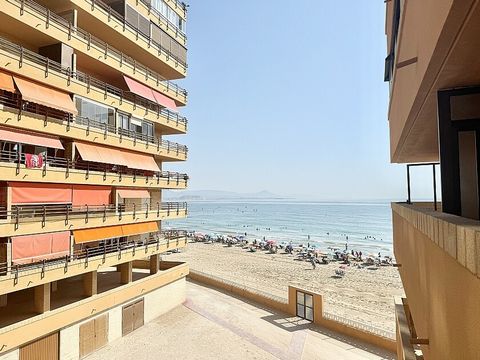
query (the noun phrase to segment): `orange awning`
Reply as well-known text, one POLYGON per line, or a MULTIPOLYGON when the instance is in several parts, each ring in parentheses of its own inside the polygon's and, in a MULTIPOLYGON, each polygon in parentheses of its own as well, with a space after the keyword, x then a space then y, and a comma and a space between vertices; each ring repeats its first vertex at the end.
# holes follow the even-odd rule
POLYGON ((78 113, 74 103, 69 94, 28 80, 16 77, 13 77, 16 84, 22 96, 23 100, 29 101, 52 108, 77 115, 76 114, 78 113))
POLYGON ((109 239, 123 237, 122 226, 118 225, 119 226, 114 226, 94 228, 79 230, 74 230, 73 232, 75 243, 78 244, 109 239))
POLYGON ((148 222, 146 223, 139 223, 126 225, 122 225, 122 229, 124 236, 126 236, 142 234, 154 232, 158 232, 159 231, 158 224, 157 222, 148 222))
POLYGON ((130 189, 117 189, 117 194, 121 197, 125 199, 145 199, 150 198, 150 194, 148 190, 130 189))
POLYGON ((76 142, 75 145, 83 160, 88 161, 110 164, 115 165, 125 166, 132 169, 143 170, 155 172, 159 172, 160 170, 153 156, 133 152, 125 150, 121 150, 113 148, 102 146, 76 142))
POLYGON ((156 100, 153 92, 152 89, 138 82, 137 81, 125 76, 123 76, 128 88, 129 88, 130 92, 131 92, 140 96, 153 102, 156 102, 156 100))
POLYGON ((148 222, 146 223, 142 223, 125 225, 121 225, 88 229, 80 230, 74 230, 73 232, 76 245, 77 244, 98 241, 107 239, 118 238, 118 237, 136 235, 153 232, 158 232, 159 230, 157 222, 148 222))
POLYGON ((0 89, 10 92, 15 92, 16 90, 14 85, 13 78, 11 74, 0 70, 0 89))
POLYGON ((3 141, 9 142, 26 144, 40 146, 57 149, 64 149, 58 137, 56 137, 39 133, 29 132, 0 126, 0 139, 3 141))

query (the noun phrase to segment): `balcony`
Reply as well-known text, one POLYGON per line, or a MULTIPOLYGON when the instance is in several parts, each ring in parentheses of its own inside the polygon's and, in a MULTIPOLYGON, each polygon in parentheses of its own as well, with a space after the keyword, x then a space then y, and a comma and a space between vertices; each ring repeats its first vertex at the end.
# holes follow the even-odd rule
MULTIPOLYGON (((183 31, 179 30, 178 26, 174 24, 163 14, 157 9, 151 5, 151 0, 142 0, 133 2, 135 1, 126 2, 131 6, 135 6, 135 9, 144 16, 150 19, 154 23, 158 25, 164 31, 177 41, 183 45, 186 45, 187 41, 187 37, 183 31)), ((185 16, 184 5, 177 2, 171 2, 167 0, 166 3, 170 3, 170 8, 185 22, 185 16), (175 11, 174 8, 181 9, 181 11, 175 11)))
MULTIPOLYGON (((80 28, 76 27, 62 17, 52 12, 33 1, 9 0, 2 9, 2 12, 23 22, 24 25, 30 27, 29 31, 36 32, 41 31, 45 36, 68 45, 77 51, 78 56, 87 56, 91 59, 85 63, 96 62, 94 68, 98 70, 99 63, 110 68, 104 72, 120 72, 147 85, 172 98, 180 104, 185 106, 187 99, 187 92, 174 83, 167 81, 164 77, 113 47, 109 44, 80 28), (40 21, 43 26, 38 26, 40 21)), ((81 63, 82 58, 78 58, 77 63, 81 63)), ((28 32, 23 35, 27 36, 28 32)))
POLYGON ((175 54, 169 49, 165 47, 157 40, 150 36, 150 32, 142 31, 135 27, 121 15, 103 2, 98 0, 93 1, 89 0, 69 0, 78 12, 78 25, 89 32, 105 38, 110 43, 121 45, 121 51, 145 64, 168 79, 172 79, 185 78, 187 71, 187 63, 184 55, 175 54))
POLYGON ((5 69, 14 73, 32 78, 42 82, 47 85, 78 95, 124 112, 160 125, 163 134, 181 134, 186 132, 187 120, 175 113, 167 110, 154 103, 96 79, 82 72, 73 72, 71 69, 4 39, 0 37, 0 63, 5 65, 5 69))
POLYGON ((151 205, 135 205, 135 203, 127 205, 120 204, 117 206, 113 204, 101 206, 73 206, 69 204, 55 205, 22 205, 14 206, 10 209, 0 207, 0 233, 4 237, 35 234, 92 228, 135 223, 139 223, 169 219, 183 218, 187 216, 187 203, 161 202, 151 205))
POLYGON ((103 144, 134 151, 155 155, 163 161, 181 161, 186 160, 188 151, 187 147, 179 144, 153 137, 140 135, 136 132, 113 128, 104 123, 93 121, 78 116, 74 116, 41 106, 33 104, 24 104, 19 96, 0 95, 0 123, 17 128, 32 131, 45 132, 65 138, 95 142, 102 141, 103 144), (13 123, 11 119, 17 119, 13 123))
MULTIPOLYGON (((93 271, 97 271, 131 261, 140 261, 152 255, 159 254, 185 247, 187 243, 186 231, 165 231, 160 233, 151 233, 145 241, 131 240, 118 244, 106 244, 75 249, 68 255, 62 258, 41 261, 31 264, 20 265, 9 262, 0 262, 0 293, 5 294, 31 287, 87 273, 93 271)), ((11 245, 5 250, 11 253, 11 245)))
POLYGON ((409 310, 415 329, 414 340, 423 353, 426 359, 434 359, 475 358, 480 351, 480 344, 478 334, 478 322, 480 311, 476 299, 480 298, 480 222, 434 210, 434 203, 407 204, 403 203, 392 203, 393 217, 394 252, 405 291, 409 310))
POLYGON ((130 169, 123 169, 119 164, 107 164, 103 165, 80 160, 74 161, 59 157, 48 157, 44 160, 42 168, 27 168, 25 165, 25 154, 18 154, 17 152, 5 151, 0 151, 0 170, 3 181, 59 183, 62 184, 78 184, 101 185, 128 187, 138 187, 156 189, 160 188, 167 189, 186 189, 189 177, 185 174, 164 171, 160 172, 153 172, 137 171, 130 169))
MULTIPOLYGON (((101 313, 113 307, 117 307, 131 300, 145 295, 154 290, 181 279, 185 278, 189 271, 188 266, 183 263, 172 263, 169 268, 152 275, 147 275, 135 270, 136 280, 126 285, 117 284, 115 277, 116 273, 112 272, 102 274, 103 278, 99 285, 99 291, 97 295, 79 299, 71 295, 83 287, 80 280, 69 285, 65 284, 65 291, 61 293, 58 299, 52 299, 52 310, 40 315, 33 314, 19 304, 10 314, 2 317, 3 322, 15 317, 22 319, 7 326, 3 326, 0 330, 0 352, 3 354, 12 350, 23 344, 27 343, 48 333, 55 331, 101 313), (112 282, 116 287, 107 286, 112 282)), ((67 271, 72 271, 70 266, 67 271)))

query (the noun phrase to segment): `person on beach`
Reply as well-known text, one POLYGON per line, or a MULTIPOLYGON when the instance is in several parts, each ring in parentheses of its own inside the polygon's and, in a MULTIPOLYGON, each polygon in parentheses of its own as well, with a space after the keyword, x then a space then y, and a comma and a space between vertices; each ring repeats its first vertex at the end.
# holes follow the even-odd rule
POLYGON ((312 255, 310 258, 310 261, 314 270, 316 269, 315 259, 312 255))

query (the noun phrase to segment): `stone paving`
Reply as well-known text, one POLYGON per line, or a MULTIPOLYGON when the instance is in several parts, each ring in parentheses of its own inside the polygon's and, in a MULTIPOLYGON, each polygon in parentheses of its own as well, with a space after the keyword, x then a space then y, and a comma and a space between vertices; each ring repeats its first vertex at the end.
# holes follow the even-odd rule
POLYGON ((187 299, 184 304, 119 340, 113 342, 87 358, 88 360, 139 359, 264 359, 298 360, 303 359, 335 360, 376 359, 394 359, 396 355, 355 340, 312 325, 300 319, 288 317, 219 291, 187 281, 187 299))

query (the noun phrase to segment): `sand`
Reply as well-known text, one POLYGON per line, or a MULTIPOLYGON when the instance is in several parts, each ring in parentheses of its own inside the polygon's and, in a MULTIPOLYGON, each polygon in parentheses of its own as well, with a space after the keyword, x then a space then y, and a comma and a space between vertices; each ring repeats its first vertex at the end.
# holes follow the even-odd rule
POLYGON ((341 264, 333 263, 326 265, 318 265, 314 271, 308 262, 294 260, 295 256, 286 254, 281 250, 276 254, 269 254, 264 251, 250 252, 237 246, 231 247, 221 244, 190 243, 182 253, 167 255, 162 258, 166 260, 174 260, 187 261, 191 269, 204 272, 246 286, 286 298, 288 284, 294 285, 320 293, 324 295, 324 311, 387 331, 395 332, 395 319, 393 297, 404 295, 403 289, 398 270, 393 267, 381 267, 376 270, 362 269, 347 266, 345 278, 333 278, 334 272, 341 264))

